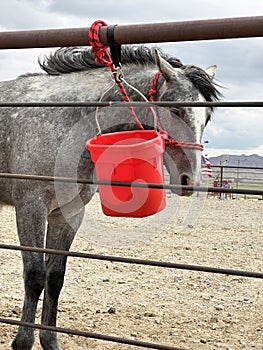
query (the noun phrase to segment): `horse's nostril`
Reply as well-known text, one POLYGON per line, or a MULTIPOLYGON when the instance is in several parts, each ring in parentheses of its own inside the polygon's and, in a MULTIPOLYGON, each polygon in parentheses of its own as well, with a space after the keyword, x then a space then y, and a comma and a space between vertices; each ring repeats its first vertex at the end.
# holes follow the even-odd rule
POLYGON ((186 186, 190 184, 190 180, 188 176, 184 174, 180 176, 181 181, 181 185, 186 185, 186 186))
MULTIPOLYGON (((194 184, 191 182, 191 178, 185 174, 182 174, 180 177, 182 187, 183 186, 190 186, 194 184)), ((193 193, 193 191, 188 189, 183 188, 180 195, 185 196, 191 196, 193 193)))

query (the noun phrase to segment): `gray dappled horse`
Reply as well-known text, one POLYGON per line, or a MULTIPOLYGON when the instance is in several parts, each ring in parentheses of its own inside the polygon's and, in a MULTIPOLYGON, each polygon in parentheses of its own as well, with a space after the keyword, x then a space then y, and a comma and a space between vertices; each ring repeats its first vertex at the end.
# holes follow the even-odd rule
MULTIPOLYGON (((91 178, 95 168, 85 147, 85 143, 97 133, 94 118, 95 108, 36 108, 0 108, 0 172, 91 178)), ((69 184, 57 184, 37 181, 0 179, 0 203, 15 206, 18 234, 21 246, 29 246, 68 250, 83 219, 84 207, 91 199, 96 189, 93 185, 69 184)), ((0 100, 17 102, 98 101, 105 90, 105 86, 112 84, 109 69, 95 64, 90 50, 81 48, 64 48, 58 50, 55 54, 45 58, 41 65, 46 72, 42 74, 28 74, 0 84, 0 100)), ((195 66, 183 65, 178 59, 163 54, 155 50, 142 47, 126 47, 122 49, 123 72, 127 81, 147 96, 153 78, 158 68, 161 73, 158 81, 156 100, 177 101, 212 101, 218 99, 220 95, 212 81, 215 73, 215 65, 203 70, 195 66)), ((44 289, 44 296, 41 322, 45 325, 56 325, 58 299, 63 283, 67 257, 56 255, 45 255, 38 253, 22 252, 24 268, 23 272, 25 293, 22 320, 28 322, 34 322, 36 309, 40 294, 44 289)), ((184 107, 167 109, 165 114, 160 113, 160 123, 171 137, 178 141, 200 143, 204 128, 211 116, 212 109, 208 107, 184 107)), ((171 184, 199 184, 201 151, 196 149, 182 149, 166 146, 165 164, 170 174, 171 184)), ((103 132, 114 132, 137 128, 128 114, 124 117, 123 108, 106 110, 100 108, 100 121, 103 132)), ((20 327, 12 345, 12 349, 27 350, 32 348, 34 341, 34 330, 29 328, 20 327)), ((60 349, 56 333, 42 330, 40 334, 41 346, 47 350, 56 350, 60 349)), ((123 101, 117 87, 105 99, 115 101, 123 101)), ((135 91, 127 89, 130 99, 135 101, 141 99, 135 91)))

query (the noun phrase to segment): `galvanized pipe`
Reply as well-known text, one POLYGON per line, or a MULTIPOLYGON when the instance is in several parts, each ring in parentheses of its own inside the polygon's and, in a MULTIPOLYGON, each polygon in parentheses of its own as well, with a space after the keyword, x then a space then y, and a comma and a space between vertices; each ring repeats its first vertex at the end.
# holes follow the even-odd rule
POLYGON ((44 330, 51 332, 55 332, 63 334, 80 336, 82 337, 94 339, 102 341, 114 342, 116 343, 125 344, 131 346, 141 347, 150 349, 167 350, 184 350, 186 349, 176 347, 146 342, 141 341, 132 339, 127 339, 119 337, 113 336, 104 335, 96 333, 77 330, 66 328, 59 327, 40 324, 31 323, 8 318, 0 318, 0 323, 6 323, 4 324, 14 325, 22 327, 26 327, 35 329, 44 330))
POLYGON ((189 186, 184 185, 164 184, 136 182, 113 181, 107 180, 85 179, 78 178, 59 177, 25 174, 0 173, 0 178, 22 180, 40 181, 68 183, 77 183, 85 185, 89 185, 92 184, 97 185, 116 186, 120 186, 142 188, 150 188, 172 190, 183 190, 201 192, 210 192, 227 193, 244 194, 259 195, 263 196, 263 190, 243 189, 233 189, 213 187, 189 186))
POLYGON ((205 107, 214 107, 218 108, 239 107, 243 108, 250 107, 263 107, 263 101, 212 101, 214 102, 207 101, 203 102, 195 101, 185 101, 181 102, 165 101, 156 101, 152 102, 136 101, 125 102, 119 101, 80 101, 76 102, 70 101, 56 102, 52 101, 48 102, 15 102, 0 102, 0 108, 15 107, 13 108, 22 107, 28 108, 31 107, 59 107, 57 108, 66 107, 106 107, 119 107, 123 108, 132 107, 148 107, 152 106, 165 107, 205 107))
MULTIPOLYGON (((117 44, 130 44, 149 43, 174 42, 204 40, 225 39, 259 37, 263 37, 263 16, 254 16, 250 17, 224 18, 214 19, 187 21, 156 23, 125 25, 119 25, 115 27, 114 37, 117 44)), ((35 48, 67 46, 83 46, 90 45, 88 37, 89 27, 84 28, 52 29, 48 30, 14 31, 0 33, 0 49, 35 48)), ((100 40, 107 46, 106 27, 102 27, 100 33, 100 40)))
POLYGON ((134 258, 118 256, 113 256, 96 254, 92 254, 81 252, 77 252, 43 248, 27 246, 21 246, 5 244, 0 244, 0 249, 3 249, 21 251, 34 252, 46 254, 53 254, 74 257, 96 260, 133 264, 158 267, 175 269, 196 271, 200 272, 213 273, 219 274, 253 278, 258 278, 263 279, 263 272, 254 272, 242 270, 238 270, 206 266, 175 263, 173 262, 161 261, 149 260, 134 258))

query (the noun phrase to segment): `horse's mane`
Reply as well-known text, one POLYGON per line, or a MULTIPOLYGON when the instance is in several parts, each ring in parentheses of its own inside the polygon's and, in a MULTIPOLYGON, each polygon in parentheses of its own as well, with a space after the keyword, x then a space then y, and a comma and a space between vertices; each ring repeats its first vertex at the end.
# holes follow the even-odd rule
MULTIPOLYGON (((105 67, 103 64, 95 63, 95 58, 90 48, 76 47, 63 47, 48 56, 44 56, 43 60, 38 60, 40 66, 44 71, 50 75, 57 75, 74 72, 100 68, 105 67)), ((219 100, 220 94, 215 85, 211 80, 203 69, 192 65, 183 65, 181 61, 176 57, 165 54, 158 48, 161 56, 175 68, 180 68, 184 70, 185 74, 199 90, 207 101, 219 100)), ((127 46, 122 46, 121 57, 121 61, 122 65, 141 65, 143 66, 155 64, 154 48, 150 48, 145 46, 127 46)))

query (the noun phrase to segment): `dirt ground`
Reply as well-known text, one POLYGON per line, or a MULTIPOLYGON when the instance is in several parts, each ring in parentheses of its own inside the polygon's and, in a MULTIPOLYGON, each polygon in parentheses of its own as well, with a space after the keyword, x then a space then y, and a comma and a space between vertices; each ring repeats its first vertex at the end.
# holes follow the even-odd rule
MULTIPOLYGON (((192 350, 225 349, 223 350, 263 349, 263 281, 260 279, 163 268, 76 258, 69 258, 65 282, 59 303, 58 326, 91 332, 122 337, 192 350)), ((263 272, 263 201, 258 200, 228 199, 221 200, 203 195, 185 198, 170 195, 167 199, 167 209, 154 217, 142 219, 109 218, 101 213, 99 200, 96 196, 91 204, 83 225, 75 240, 71 250, 99 254, 112 255, 242 270, 263 272)), ((23 298, 22 266, 19 252, 0 250, 0 317, 19 319, 23 298)), ((137 347, 60 334, 59 337, 62 350, 82 350, 86 349, 103 350, 137 349, 137 347)), ((0 213, 0 235, 2 244, 18 244, 15 229, 15 220, 12 207, 4 207, 0 213)), ((16 331, 16 326, 0 324, 0 349, 8 350, 16 331)), ((37 331, 34 350, 40 350, 37 331)), ((38 309, 37 323, 40 319, 41 302, 38 309)))

